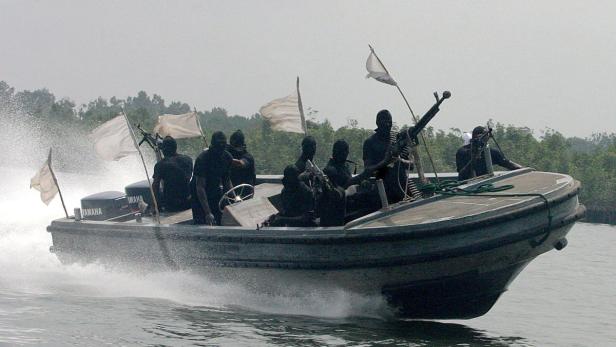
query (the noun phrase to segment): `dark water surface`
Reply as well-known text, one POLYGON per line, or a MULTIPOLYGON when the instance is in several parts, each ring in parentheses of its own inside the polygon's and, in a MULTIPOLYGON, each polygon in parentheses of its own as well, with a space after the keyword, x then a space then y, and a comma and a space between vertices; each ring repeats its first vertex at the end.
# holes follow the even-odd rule
MULTIPOLYGON (((489 313, 480 318, 464 321, 405 321, 391 319, 382 314, 381 298, 362 297, 343 292, 325 294, 306 292, 274 297, 257 294, 231 284, 217 283, 187 272, 140 273, 137 269, 111 270, 97 264, 63 266, 48 250, 52 240, 44 228, 50 220, 62 214, 58 200, 46 208, 38 199, 36 192, 27 190, 30 172, 0 171, 5 183, 0 188, 2 219, 0 223, 0 345, 13 346, 21 345, 82 346, 115 345, 291 346, 616 346, 616 260, 613 249, 616 244, 616 227, 577 223, 569 235, 569 246, 560 252, 553 251, 538 258, 527 267, 489 313)), ((114 185, 114 182, 90 182, 88 189, 80 188, 89 177, 64 175, 67 186, 66 199, 70 206, 76 205, 80 196, 114 185)))

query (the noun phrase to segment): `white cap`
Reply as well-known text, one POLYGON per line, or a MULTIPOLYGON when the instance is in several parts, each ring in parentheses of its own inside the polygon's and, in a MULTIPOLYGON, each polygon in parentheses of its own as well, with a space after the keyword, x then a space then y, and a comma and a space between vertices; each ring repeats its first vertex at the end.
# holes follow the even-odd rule
POLYGON ((462 133, 463 145, 467 145, 470 144, 470 141, 472 137, 471 133, 467 132, 462 133))

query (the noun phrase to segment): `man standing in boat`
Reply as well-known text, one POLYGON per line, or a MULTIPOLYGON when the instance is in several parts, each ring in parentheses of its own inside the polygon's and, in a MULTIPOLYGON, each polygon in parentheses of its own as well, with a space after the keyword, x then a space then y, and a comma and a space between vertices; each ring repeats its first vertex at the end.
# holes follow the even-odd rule
MULTIPOLYGON (((459 148, 456 154, 456 163, 458 175, 458 180, 464 180, 483 175, 488 173, 484 152, 484 149, 491 134, 484 126, 478 126, 473 129, 470 143, 466 144, 459 148)), ((491 163, 501 166, 510 170, 520 169, 522 166, 506 158, 502 152, 494 148, 490 148, 491 163)))
POLYGON ((189 184, 192 174, 193 165, 192 159, 188 156, 177 153, 177 143, 175 139, 170 136, 166 136, 162 142, 161 148, 164 158, 155 164, 152 185, 157 201, 161 202, 161 205, 167 212, 182 211, 190 208, 190 191, 189 184), (163 183, 162 200, 160 194, 161 180, 163 183))
MULTIPOLYGON (((407 160, 401 158, 397 158, 393 144, 395 136, 392 136, 392 116, 388 110, 382 110, 377 113, 376 123, 377 127, 374 134, 364 141, 363 146, 363 155, 364 167, 368 174, 384 181, 385 188, 389 202, 394 203, 402 200, 405 194, 407 175, 407 169, 410 169, 411 163, 407 160), (393 166, 389 165, 395 162, 393 166)), ((374 200, 378 202, 378 197, 374 200)))
POLYGON ((244 133, 240 130, 236 130, 230 137, 230 143, 227 150, 233 158, 230 174, 230 177, 233 187, 241 184, 249 184, 253 186, 256 184, 256 174, 254 157, 247 151, 246 147, 244 133))
POLYGON ((210 147, 202 152, 196 159, 191 184, 193 197, 192 202, 193 219, 196 224, 219 225, 222 216, 218 206, 219 201, 222 197, 223 193, 231 189, 231 183, 229 175, 231 164, 233 160, 232 156, 225 150, 227 145, 227 139, 223 132, 217 131, 212 135, 210 147))

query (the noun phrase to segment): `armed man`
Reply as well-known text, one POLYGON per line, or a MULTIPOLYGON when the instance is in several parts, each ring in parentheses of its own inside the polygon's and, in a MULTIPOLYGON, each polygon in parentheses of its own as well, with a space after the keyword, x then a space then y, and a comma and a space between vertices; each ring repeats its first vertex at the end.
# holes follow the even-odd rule
POLYGON ((177 142, 171 136, 167 136, 162 140, 161 148, 164 158, 155 164, 152 184, 156 199, 164 210, 168 212, 182 211, 190 208, 190 191, 189 184, 192 174, 192 159, 188 156, 177 153, 177 142), (163 184, 162 197, 160 195, 161 180, 163 184))
POLYGON ((392 117, 388 110, 382 110, 377 115, 377 128, 374 134, 364 142, 363 150, 364 168, 378 179, 383 179, 388 202, 392 204, 403 199, 407 193, 408 174, 407 169, 412 169, 412 164, 408 159, 408 145, 418 145, 417 137, 435 115, 439 112, 439 108, 443 101, 451 96, 450 91, 444 91, 441 98, 435 91, 436 102, 414 126, 396 134, 392 134, 392 117))
POLYGON ((308 160, 313 161, 316 150, 317 144, 315 139, 311 136, 305 136, 301 143, 301 154, 297 161, 296 161, 295 165, 301 174, 306 170, 306 163, 308 160))
MULTIPOLYGON (((395 157, 400 154, 400 150, 394 143, 396 140, 396 134, 392 133, 392 116, 388 110, 382 110, 377 113, 376 122, 377 128, 372 136, 365 140, 363 146, 363 158, 365 171, 378 179, 383 179, 389 203, 393 203, 401 201, 405 195, 406 182, 408 175, 407 170, 410 169, 410 163, 406 157, 395 157)), ((373 198, 375 204, 378 204, 378 195, 373 198)))
POLYGON ((349 154, 349 144, 344 140, 338 140, 333 144, 332 156, 327 165, 323 171, 331 184, 326 184, 322 193, 318 200, 319 206, 320 226, 337 226, 344 225, 347 215, 347 209, 354 210, 358 208, 357 203, 357 196, 347 196, 346 190, 349 186, 357 184, 369 177, 368 171, 363 171, 360 175, 353 176, 347 163, 352 163, 347 159, 349 154))
MULTIPOLYGON (((458 180, 466 180, 475 177, 484 175, 488 173, 488 168, 486 163, 485 150, 488 141, 491 136, 491 129, 487 129, 482 126, 478 126, 473 129, 470 143, 466 144, 459 148, 456 154, 456 164, 458 175, 458 180)), ((489 148, 490 152, 490 158, 492 163, 511 170, 522 168, 522 166, 506 158, 501 151, 493 148, 489 148)))
POLYGON ((231 166, 230 177, 233 187, 242 184, 249 184, 253 186, 256 184, 256 173, 254 157, 249 153, 246 147, 244 133, 240 130, 236 130, 230 137, 229 145, 227 150, 233 158, 231 166))
POLYGON ((343 139, 335 141, 332 151, 332 156, 323 171, 328 177, 331 182, 336 186, 345 189, 352 185, 360 183, 363 179, 367 178, 366 171, 359 175, 353 176, 347 163, 354 163, 348 160, 349 150, 349 144, 343 139))
POLYGON ((192 193, 193 197, 192 202, 193 219, 196 224, 219 225, 222 215, 218 204, 223 195, 223 193, 231 189, 231 181, 229 176, 231 164, 233 160, 232 156, 226 151, 227 141, 225 134, 221 131, 217 131, 212 135, 210 147, 202 152, 195 161, 193 176, 191 183, 192 193))

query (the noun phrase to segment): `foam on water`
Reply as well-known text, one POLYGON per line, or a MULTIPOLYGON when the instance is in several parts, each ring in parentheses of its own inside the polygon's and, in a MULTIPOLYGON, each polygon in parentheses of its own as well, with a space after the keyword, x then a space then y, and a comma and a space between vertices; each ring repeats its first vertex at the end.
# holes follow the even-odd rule
MULTIPOLYGON (((371 316, 381 316, 385 313, 383 298, 358 295, 340 290, 322 292, 316 289, 303 291, 285 290, 288 284, 280 283, 280 292, 276 296, 258 293, 234 283, 222 283, 209 280, 205 276, 183 271, 166 271, 145 273, 129 267, 124 270, 110 269, 99 264, 77 265, 62 265, 50 251, 51 237, 45 230, 50 221, 63 215, 60 199, 56 198, 47 207, 41 202, 37 191, 29 188, 29 181, 45 160, 49 144, 37 124, 14 116, 8 118, 10 126, 1 132, 11 132, 1 135, 2 142, 0 148, 10 148, 11 158, 20 158, 18 167, 0 167, 0 210, 3 214, 0 223, 0 287, 4 293, 17 293, 21 294, 102 297, 129 297, 156 298, 173 301, 184 305, 218 307, 238 306, 260 312, 305 315, 324 317, 371 316)), ((72 158, 85 167, 100 167, 101 175, 93 175, 91 169, 83 173, 56 172, 69 212, 79 205, 80 197, 104 190, 122 190, 125 185, 145 178, 137 156, 125 158, 115 163, 94 163, 78 158, 72 158)), ((67 139, 66 144, 84 141, 88 138, 67 139)), ((70 148, 62 148, 57 151, 70 152, 70 148)), ((4 165, 12 160, 1 160, 4 165)))

